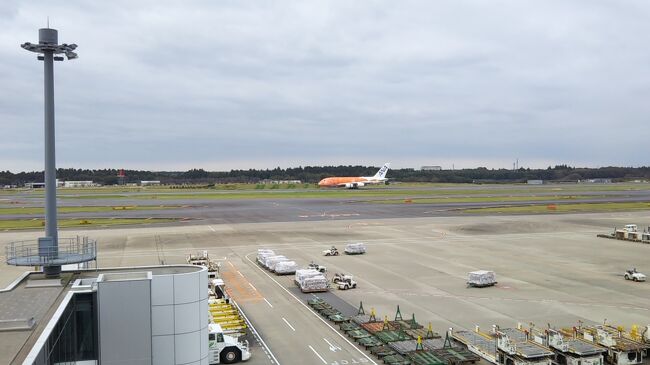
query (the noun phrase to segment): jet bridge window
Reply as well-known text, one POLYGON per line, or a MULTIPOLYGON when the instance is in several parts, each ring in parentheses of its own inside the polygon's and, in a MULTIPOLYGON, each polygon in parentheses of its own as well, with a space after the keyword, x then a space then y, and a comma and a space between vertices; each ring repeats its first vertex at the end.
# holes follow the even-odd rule
POLYGON ((218 333, 217 336, 217 342, 224 342, 224 338, 222 333, 218 333))

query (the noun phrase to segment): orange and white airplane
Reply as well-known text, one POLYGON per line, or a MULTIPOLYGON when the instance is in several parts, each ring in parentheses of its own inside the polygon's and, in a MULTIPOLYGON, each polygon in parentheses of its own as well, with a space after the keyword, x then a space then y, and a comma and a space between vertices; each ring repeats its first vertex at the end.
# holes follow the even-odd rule
POLYGON ((370 177, 330 177, 323 179, 318 183, 319 187, 338 187, 352 189, 356 189, 365 185, 374 184, 384 184, 389 180, 385 177, 390 167, 390 163, 386 163, 374 176, 370 177))

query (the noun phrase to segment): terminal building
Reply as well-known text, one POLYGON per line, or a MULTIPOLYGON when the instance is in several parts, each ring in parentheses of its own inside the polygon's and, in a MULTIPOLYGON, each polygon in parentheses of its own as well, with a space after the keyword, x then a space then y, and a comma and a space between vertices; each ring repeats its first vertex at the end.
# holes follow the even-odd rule
POLYGON ((63 182, 63 187, 70 188, 86 187, 90 187, 99 186, 99 184, 97 184, 92 181, 67 181, 63 182))
POLYGON ((0 294, 0 363, 49 365, 54 364, 99 364, 106 365, 129 364, 201 365, 208 364, 208 273, 205 267, 189 265, 138 267, 63 272, 60 279, 49 279, 39 272, 26 273, 0 294))
POLYGON ((443 167, 435 165, 437 166, 423 166, 421 167, 421 171, 441 171, 443 167))

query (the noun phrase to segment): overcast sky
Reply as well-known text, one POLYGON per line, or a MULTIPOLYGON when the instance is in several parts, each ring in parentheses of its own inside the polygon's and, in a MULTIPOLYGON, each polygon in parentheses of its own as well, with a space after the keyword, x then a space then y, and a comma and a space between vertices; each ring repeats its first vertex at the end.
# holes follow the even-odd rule
POLYGON ((523 1, 291 1, 0 1, 0 170, 41 170, 43 165, 43 70, 35 55, 20 49, 21 42, 38 42, 37 29, 45 26, 49 14, 51 27, 59 29, 59 43, 78 43, 79 60, 55 63, 57 142, 58 167, 170 170, 292 167, 310 165, 364 164, 377 166, 389 161, 396 167, 439 165, 446 167, 511 167, 517 157, 521 166, 540 167, 564 163, 580 166, 647 166, 650 131, 650 4, 647 0, 523 1))

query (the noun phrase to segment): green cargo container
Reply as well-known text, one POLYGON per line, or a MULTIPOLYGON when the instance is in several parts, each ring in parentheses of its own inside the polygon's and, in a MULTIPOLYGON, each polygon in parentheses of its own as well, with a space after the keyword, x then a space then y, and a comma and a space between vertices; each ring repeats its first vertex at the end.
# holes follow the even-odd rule
POLYGON ((340 314, 331 315, 327 318, 331 321, 337 324, 340 323, 349 321, 349 318, 344 316, 343 316, 339 313, 340 314))
POLYGON ((319 312, 323 310, 331 310, 332 308, 332 306, 327 303, 320 303, 312 306, 313 309, 319 312))
POLYGON ((411 361, 403 356, 398 354, 396 354, 392 355, 386 356, 382 359, 385 364, 394 365, 410 365, 411 361))
POLYGON ((341 314, 340 311, 339 311, 335 309, 322 309, 324 310, 320 310, 319 312, 322 316, 327 317, 335 315, 339 315, 341 314))
POLYGON ((411 338, 416 339, 417 339, 419 335, 423 340, 426 339, 432 339, 441 338, 440 334, 436 332, 431 331, 430 333, 426 328, 421 328, 419 329, 406 329, 405 331, 411 338))
POLYGON ((360 329, 360 326, 357 324, 353 322, 343 322, 339 324, 339 328, 343 331, 346 332, 360 329))
POLYGON ((375 336, 380 340, 385 343, 390 343, 390 342, 407 340, 409 339, 407 335, 401 331, 385 330, 387 331, 382 331, 375 333, 375 336))
POLYGON ((425 327, 421 325, 415 321, 411 320, 400 320, 398 321, 389 321, 389 323, 397 328, 408 329, 421 329, 425 327))
POLYGON ((384 346, 377 346, 370 349, 370 352, 381 359, 382 358, 386 356, 395 355, 396 353, 394 350, 387 346, 383 345, 384 346))
POLYGON ((362 338, 357 341, 359 345, 363 346, 367 349, 372 348, 383 345, 383 343, 373 336, 370 337, 362 338))
POLYGON ((429 351, 438 357, 445 359, 447 363, 452 364, 461 364, 474 363, 480 360, 479 356, 473 353, 466 349, 462 348, 445 348, 441 349, 437 349, 429 351))
POLYGON ((426 351, 418 351, 407 354, 408 358, 412 361, 414 365, 447 365, 447 360, 443 359, 436 356, 430 352, 426 351))
POLYGON ((319 305, 317 304, 322 304, 326 303, 323 299, 319 298, 314 298, 307 301, 310 306, 319 305))
POLYGON ((362 329, 360 329, 356 330, 348 331, 347 334, 349 336, 356 340, 358 340, 362 338, 371 337, 372 335, 368 332, 362 329))

